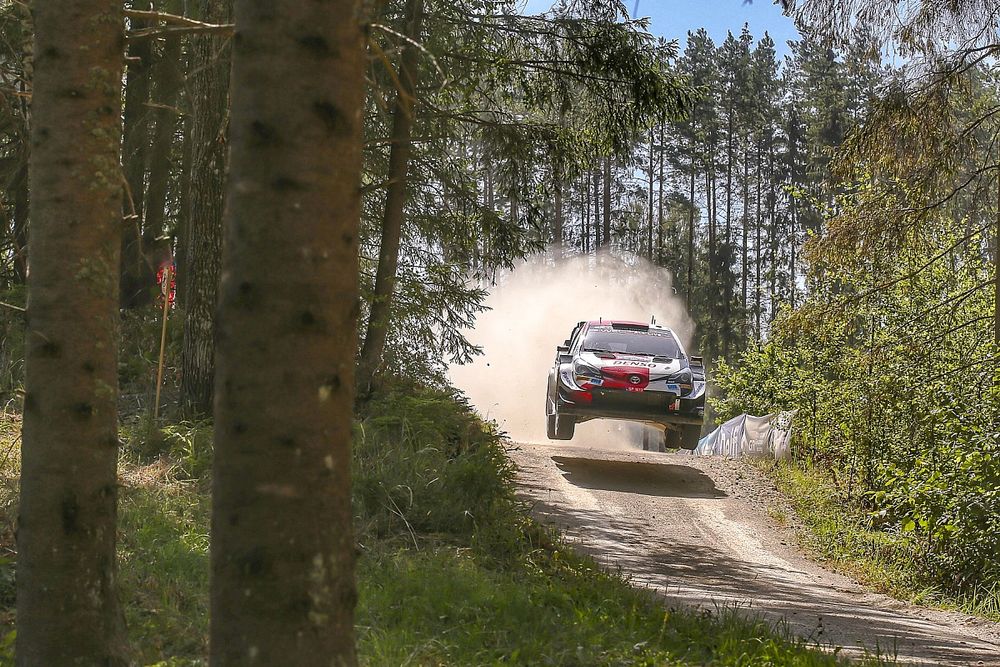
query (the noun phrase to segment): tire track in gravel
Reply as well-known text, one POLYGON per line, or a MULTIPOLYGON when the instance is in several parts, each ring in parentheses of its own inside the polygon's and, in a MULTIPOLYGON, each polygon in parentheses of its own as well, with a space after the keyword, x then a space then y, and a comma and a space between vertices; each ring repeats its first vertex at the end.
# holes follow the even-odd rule
POLYGON ((609 568, 620 567, 636 584, 654 589, 673 607, 729 608, 786 624, 793 632, 825 647, 841 646, 847 654, 857 655, 867 651, 898 656, 901 661, 923 664, 1000 666, 1000 625, 958 613, 916 607, 867 590, 847 577, 826 570, 789 546, 794 538, 767 515, 766 507, 780 501, 780 495, 765 481, 748 474, 745 468, 727 460, 629 450, 604 451, 561 444, 519 444, 509 453, 519 468, 518 481, 522 496, 532 502, 536 517, 560 528, 571 542, 609 568))

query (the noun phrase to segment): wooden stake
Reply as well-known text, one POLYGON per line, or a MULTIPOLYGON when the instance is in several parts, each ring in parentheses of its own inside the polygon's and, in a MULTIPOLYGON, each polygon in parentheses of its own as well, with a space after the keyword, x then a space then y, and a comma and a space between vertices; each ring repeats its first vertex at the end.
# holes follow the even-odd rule
POLYGON ((154 421, 158 419, 164 363, 168 316, 169 311, 171 282, 171 266, 169 263, 165 265, 162 276, 163 310, 161 335, 156 386, 154 409, 154 421))

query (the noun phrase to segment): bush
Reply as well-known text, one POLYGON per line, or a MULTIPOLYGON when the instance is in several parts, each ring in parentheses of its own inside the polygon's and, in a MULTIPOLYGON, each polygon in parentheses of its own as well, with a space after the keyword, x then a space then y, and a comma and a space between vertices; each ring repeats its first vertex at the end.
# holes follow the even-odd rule
POLYGON ((453 389, 424 389, 402 386, 386 390, 368 402, 356 430, 353 475, 355 513, 358 519, 359 539, 403 534, 416 543, 418 534, 432 534, 485 537, 485 529, 504 517, 510 518, 515 512, 512 465, 505 455, 499 433, 476 416, 463 398, 453 389))

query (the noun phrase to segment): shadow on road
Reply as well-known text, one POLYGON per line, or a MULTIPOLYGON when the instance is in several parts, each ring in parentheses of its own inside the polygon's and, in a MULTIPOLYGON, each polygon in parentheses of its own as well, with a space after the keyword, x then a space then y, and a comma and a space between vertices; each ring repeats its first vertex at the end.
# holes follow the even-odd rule
POLYGON ((569 482, 583 488, 631 493, 652 496, 690 498, 723 498, 727 495, 717 488, 709 476, 697 469, 681 465, 589 459, 559 456, 553 456, 552 459, 569 482))
POLYGON ((746 552, 754 544, 723 532, 717 517, 738 501, 721 491, 706 473, 685 465, 576 458, 556 455, 550 457, 564 480, 581 489, 617 492, 591 507, 579 506, 578 500, 566 496, 555 479, 545 477, 549 457, 538 457, 520 478, 521 496, 531 502, 533 514, 543 522, 557 526, 577 549, 590 554, 603 566, 626 573, 634 584, 652 589, 672 607, 730 610, 784 625, 798 635, 823 647, 842 646, 855 655, 871 652, 924 663, 958 665, 998 665, 996 647, 970 637, 959 629, 944 627, 920 614, 904 613, 894 604, 856 590, 843 589, 812 569, 781 558, 746 552))

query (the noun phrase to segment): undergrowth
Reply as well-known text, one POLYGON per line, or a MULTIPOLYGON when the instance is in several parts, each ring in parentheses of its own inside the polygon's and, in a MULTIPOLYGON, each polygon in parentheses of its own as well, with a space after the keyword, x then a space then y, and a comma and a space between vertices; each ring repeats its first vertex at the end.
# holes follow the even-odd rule
POLYGON ((819 468, 804 469, 794 464, 766 462, 754 463, 774 480, 779 489, 789 500, 805 528, 799 535, 803 545, 819 560, 824 561, 875 589, 898 599, 950 609, 955 609, 1000 622, 1000 586, 977 587, 969 594, 959 595, 931 583, 921 562, 926 551, 911 533, 872 527, 872 519, 854 505, 843 501, 833 480, 819 468))
MULTIPOLYGON (((728 613, 669 611, 650 592, 632 587, 622 575, 601 570, 592 560, 569 551, 556 535, 532 521, 514 495, 513 470, 498 432, 478 419, 454 390, 404 386, 375 397, 361 409, 355 431, 354 500, 360 600, 357 615, 359 656, 364 665, 836 665, 839 659, 791 637, 785 630, 728 613)), ((210 425, 186 422, 159 429, 135 419, 123 433, 120 533, 121 592, 137 664, 176 667, 205 664, 208 627, 210 425)), ((16 446, 0 473, 0 533, 3 550, 0 554, 0 639, 10 637, 13 626, 13 521, 16 514, 16 446)), ((12 444, 18 430, 17 415, 8 414, 0 430, 0 453, 12 444)), ((0 641, 0 653, 11 650, 0 641)))

